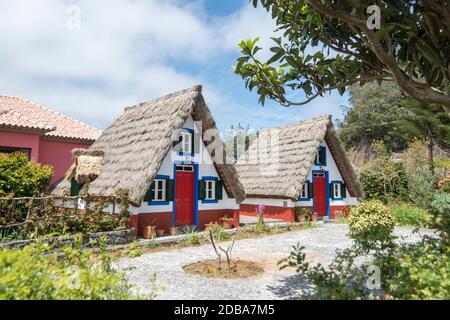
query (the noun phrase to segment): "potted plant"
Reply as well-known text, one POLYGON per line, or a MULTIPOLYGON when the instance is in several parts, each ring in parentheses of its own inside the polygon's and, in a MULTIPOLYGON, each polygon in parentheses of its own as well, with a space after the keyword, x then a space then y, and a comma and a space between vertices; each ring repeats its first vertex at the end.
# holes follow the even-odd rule
POLYGON ((165 232, 165 230, 163 229, 157 229, 157 236, 160 237, 164 236, 165 232))
POLYGON ((143 237, 146 239, 150 239, 155 237, 156 233, 156 226, 149 225, 145 227, 143 231, 143 237))
POLYGON ((305 208, 297 207, 296 209, 295 207, 296 218, 297 216, 297 221, 302 223, 306 221, 309 217, 311 213, 309 209, 305 208))
POLYGON ((228 215, 224 215, 220 220, 223 228, 226 229, 231 229, 233 226, 233 218, 228 215))
POLYGON ((174 236, 177 235, 177 228, 176 226, 172 226, 170 229, 170 235, 174 236))

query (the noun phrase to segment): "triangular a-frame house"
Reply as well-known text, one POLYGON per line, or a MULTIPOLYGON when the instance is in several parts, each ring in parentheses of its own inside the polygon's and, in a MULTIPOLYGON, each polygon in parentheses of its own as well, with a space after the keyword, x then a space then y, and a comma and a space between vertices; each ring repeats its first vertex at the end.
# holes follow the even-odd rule
POLYGON ((265 217, 291 221, 295 221, 295 208, 305 208, 321 217, 332 219, 338 219, 338 212, 343 211, 346 207, 357 204, 358 199, 364 195, 356 174, 336 134, 330 116, 320 116, 312 119, 270 129, 263 129, 258 137, 238 160, 235 166, 246 195, 246 199, 240 206, 240 215, 255 215, 255 205, 265 205, 265 217))
POLYGON ((147 225, 153 225, 168 232, 171 226, 191 225, 201 229, 208 223, 216 221, 225 215, 234 217, 237 224, 238 205, 244 198, 244 193, 233 165, 225 163, 225 150, 214 120, 201 92, 202 86, 195 87, 167 95, 157 99, 126 108, 122 115, 110 126, 102 134, 89 149, 74 151, 75 162, 63 181, 58 184, 52 192, 54 195, 87 194, 94 196, 115 196, 120 191, 128 192, 131 205, 132 221, 140 234, 147 225))

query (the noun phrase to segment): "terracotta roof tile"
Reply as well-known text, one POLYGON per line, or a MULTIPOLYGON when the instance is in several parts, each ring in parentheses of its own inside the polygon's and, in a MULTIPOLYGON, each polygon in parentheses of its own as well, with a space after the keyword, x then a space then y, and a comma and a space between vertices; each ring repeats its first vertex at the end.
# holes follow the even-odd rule
POLYGON ((17 97, 0 96, 0 126, 12 127, 13 128, 37 130, 44 132, 45 136, 52 137, 94 141, 102 134, 101 130, 92 127, 67 116, 34 103, 25 99, 17 97))

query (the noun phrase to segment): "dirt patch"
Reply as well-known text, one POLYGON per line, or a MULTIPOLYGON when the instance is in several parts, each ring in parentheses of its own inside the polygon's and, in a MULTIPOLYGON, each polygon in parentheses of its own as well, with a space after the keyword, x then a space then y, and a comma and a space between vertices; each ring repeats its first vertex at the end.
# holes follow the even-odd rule
POLYGON ((220 270, 218 267, 218 263, 216 259, 212 260, 208 260, 195 263, 184 266, 183 268, 185 272, 212 278, 246 278, 250 277, 255 276, 264 272, 264 268, 259 264, 255 262, 242 260, 234 260, 231 264, 230 270, 228 270, 226 262, 222 262, 220 270))

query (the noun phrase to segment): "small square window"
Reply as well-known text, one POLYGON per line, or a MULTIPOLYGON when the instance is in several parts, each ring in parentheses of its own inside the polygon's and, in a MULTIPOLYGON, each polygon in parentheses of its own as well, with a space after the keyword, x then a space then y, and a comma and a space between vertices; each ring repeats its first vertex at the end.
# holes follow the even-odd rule
POLYGON ((205 183, 205 200, 215 200, 215 181, 213 180, 206 180, 205 183))
POLYGON ((155 185, 152 201, 165 201, 166 197, 166 180, 162 179, 155 179, 154 182, 154 187, 155 185))

